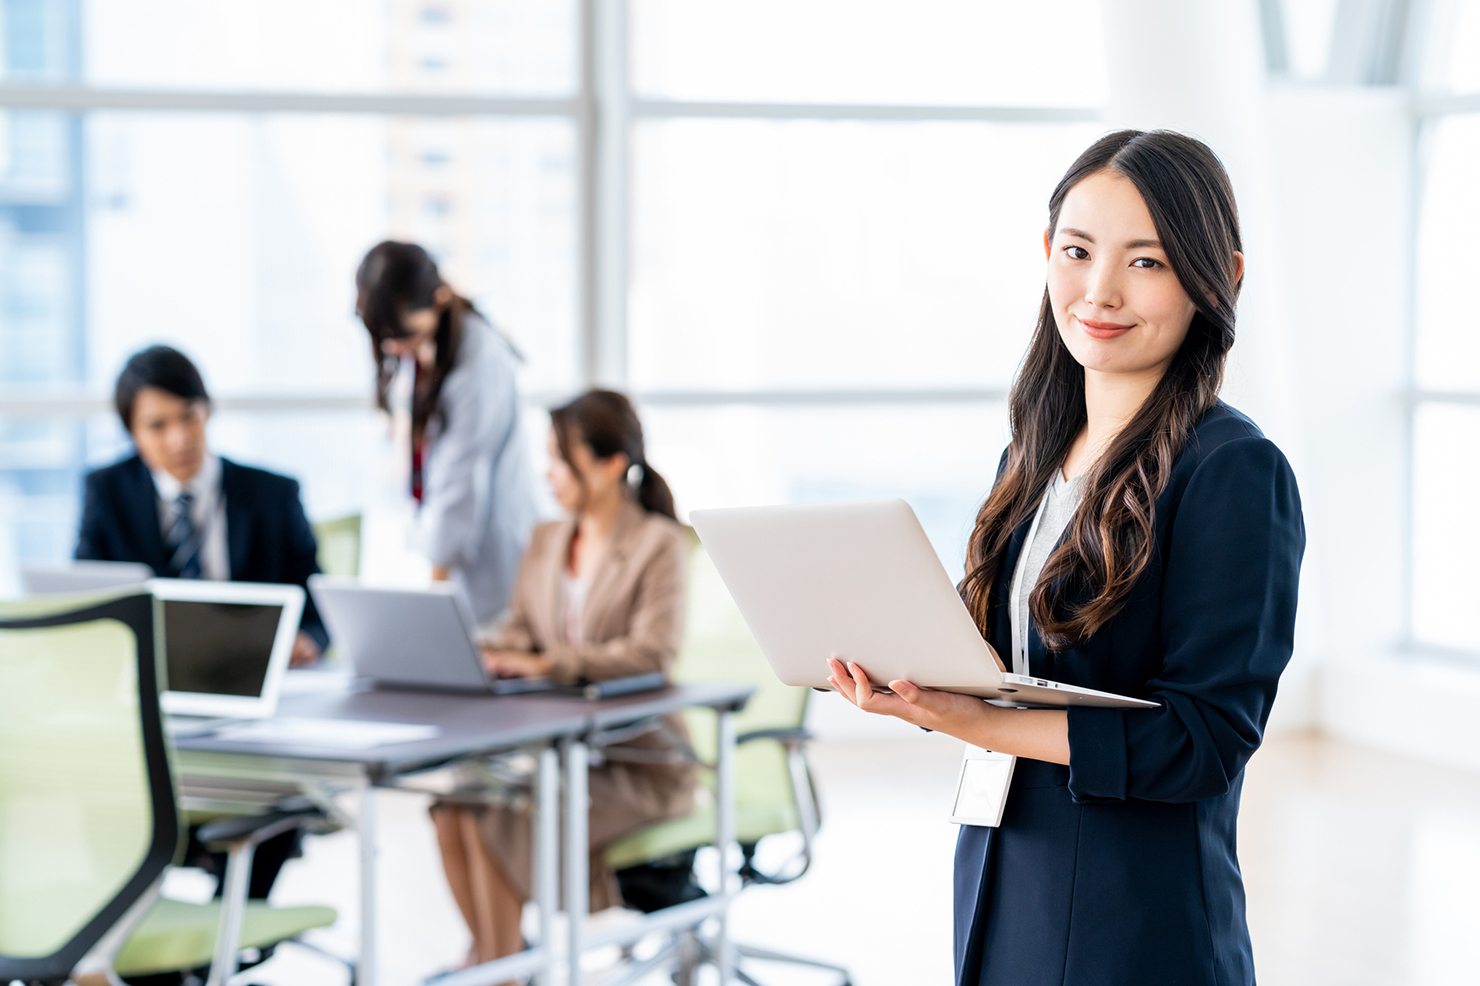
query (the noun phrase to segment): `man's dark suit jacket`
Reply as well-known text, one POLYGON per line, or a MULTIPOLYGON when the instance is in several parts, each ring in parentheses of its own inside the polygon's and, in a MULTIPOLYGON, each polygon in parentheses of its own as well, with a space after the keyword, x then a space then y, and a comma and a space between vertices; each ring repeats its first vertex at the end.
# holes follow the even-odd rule
MULTIPOLYGON (((302 507, 298 482, 288 477, 245 466, 221 458, 230 576, 233 581, 297 584, 306 588, 308 576, 318 572, 316 539, 302 507)), ((144 462, 136 455, 87 475, 81 527, 75 555, 77 559, 137 562, 149 565, 159 576, 165 576, 168 558, 161 528, 156 487, 144 462)), ((301 628, 324 647, 328 636, 310 596, 305 605, 301 628)))

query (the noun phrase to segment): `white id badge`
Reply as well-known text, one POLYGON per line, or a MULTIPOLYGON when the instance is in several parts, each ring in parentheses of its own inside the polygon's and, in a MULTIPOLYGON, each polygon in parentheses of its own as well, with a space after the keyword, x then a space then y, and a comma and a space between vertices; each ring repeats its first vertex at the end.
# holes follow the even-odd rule
POLYGON ((991 827, 1000 825, 1016 760, 1015 756, 986 750, 968 745, 965 749, 950 821, 958 824, 991 827))

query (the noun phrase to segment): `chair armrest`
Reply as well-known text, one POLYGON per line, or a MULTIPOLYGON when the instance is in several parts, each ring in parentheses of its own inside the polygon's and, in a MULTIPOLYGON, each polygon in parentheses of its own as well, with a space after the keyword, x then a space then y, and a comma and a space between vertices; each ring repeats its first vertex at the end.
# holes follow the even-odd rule
POLYGON ((620 744, 654 732, 665 731, 665 725, 661 717, 653 716, 627 725, 604 730, 594 733, 587 737, 587 745, 594 749, 620 744))
POLYGON ((774 740, 788 746, 809 743, 814 737, 806 728, 793 728, 791 729, 771 729, 759 730, 739 735, 736 739, 737 746, 756 740, 774 740))
POLYGON ((327 817, 317 806, 298 809, 271 811, 263 814, 232 816, 202 825, 197 831, 197 838, 203 844, 236 842, 246 839, 256 844, 295 828, 303 828, 323 821, 327 817))
POLYGON ((642 763, 691 764, 708 767, 714 766, 702 761, 687 741, 672 731, 662 717, 654 716, 629 725, 594 733, 586 739, 595 762, 597 756, 605 760, 642 763), (633 749, 621 745, 633 739, 655 733, 660 735, 670 743, 668 749, 633 749))

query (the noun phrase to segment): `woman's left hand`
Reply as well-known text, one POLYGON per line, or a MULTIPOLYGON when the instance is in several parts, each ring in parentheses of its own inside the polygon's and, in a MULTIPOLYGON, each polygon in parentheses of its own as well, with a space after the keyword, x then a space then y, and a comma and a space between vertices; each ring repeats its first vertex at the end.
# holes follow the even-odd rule
POLYGON ((500 677, 538 677, 550 674, 553 669, 553 663, 546 655, 517 652, 484 650, 482 654, 484 666, 488 673, 500 677))
POLYGON ((904 680, 891 681, 888 686, 892 694, 877 691, 871 684, 864 669, 855 663, 830 658, 827 663, 831 672, 828 680, 832 687, 853 704, 866 712, 896 717, 917 726, 959 736, 962 730, 989 717, 993 710, 980 699, 967 695, 921 687, 904 680))

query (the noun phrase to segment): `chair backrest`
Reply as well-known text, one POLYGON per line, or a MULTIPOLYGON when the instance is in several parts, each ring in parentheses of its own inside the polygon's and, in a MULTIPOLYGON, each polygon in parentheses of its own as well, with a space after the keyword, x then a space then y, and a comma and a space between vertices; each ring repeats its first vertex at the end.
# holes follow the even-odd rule
MULTIPOLYGON (((695 536, 689 562, 686 638, 673 671, 676 682, 740 682, 755 687, 749 703, 735 718, 737 735, 767 730, 794 730, 803 726, 810 690, 784 685, 775 677, 713 564, 695 536)), ((802 829, 803 809, 799 806, 786 750, 775 739, 748 741, 736 750, 735 790, 737 835, 742 843, 756 843, 765 836, 802 829)), ((704 786, 696 794, 696 810, 688 817, 655 823, 628 836, 607 849, 608 863, 619 870, 712 843, 714 836, 714 771, 698 772, 704 786)), ((694 751, 703 760, 713 764, 717 754, 715 714, 706 708, 684 713, 694 751)))
MULTIPOLYGON (((810 690, 782 684, 771 669, 706 551, 695 539, 689 570, 686 638, 675 667, 674 679, 681 682, 739 682, 755 686, 751 699, 735 719, 737 734, 773 729, 799 729, 804 723, 810 690)), ((737 801, 740 805, 792 802, 791 786, 779 745, 753 743, 742 749, 737 778, 737 801)), ((692 743, 700 757, 711 763, 716 755, 714 713, 706 708, 686 712, 692 743)))
POLYGON ((134 593, 0 605, 0 981, 64 979, 83 957, 151 886, 174 856, 180 832, 158 699, 162 682, 155 603, 150 595, 134 593))
POLYGON ((318 547, 317 560, 321 571, 327 575, 352 578, 358 577, 360 568, 362 516, 357 514, 312 523, 312 527, 318 547))

